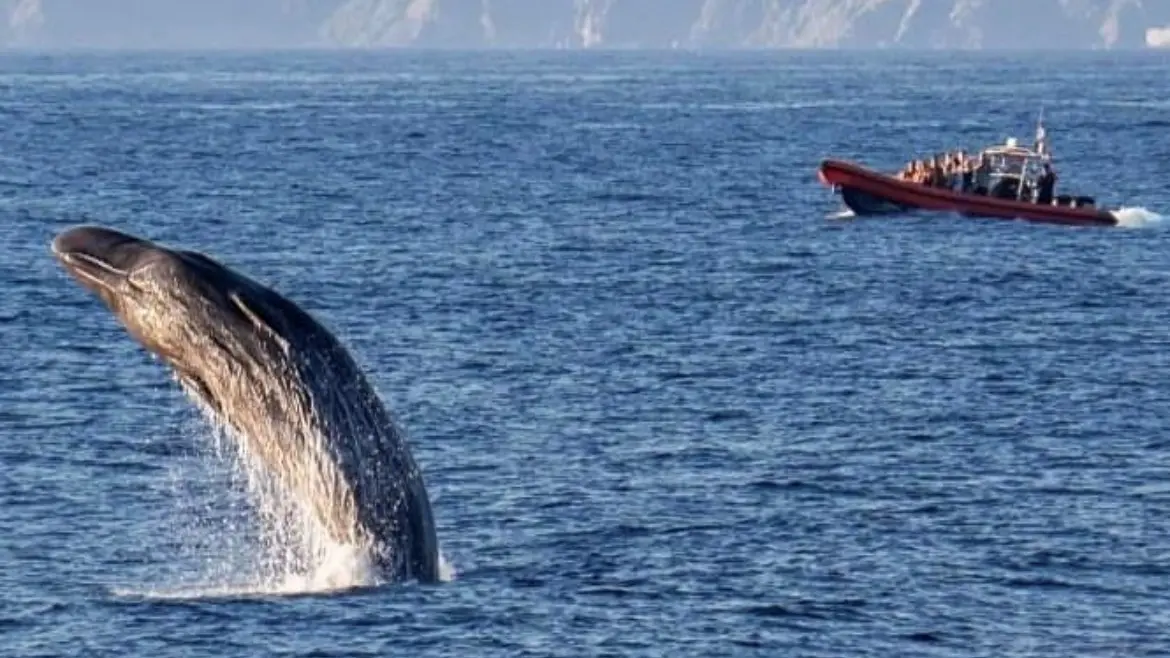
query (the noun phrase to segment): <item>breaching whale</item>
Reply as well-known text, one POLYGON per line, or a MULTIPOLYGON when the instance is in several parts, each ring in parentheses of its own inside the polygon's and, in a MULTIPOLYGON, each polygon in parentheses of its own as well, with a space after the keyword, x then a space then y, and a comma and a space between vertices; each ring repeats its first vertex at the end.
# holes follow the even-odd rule
POLYGON ((282 295, 200 253, 164 247, 148 240, 98 226, 78 226, 59 233, 52 242, 52 251, 67 273, 102 299, 135 340, 170 366, 183 389, 241 443, 241 449, 260 461, 286 495, 293 496, 334 543, 364 551, 385 579, 439 581, 439 550, 430 504, 421 474, 400 431, 353 358, 324 326, 282 295))

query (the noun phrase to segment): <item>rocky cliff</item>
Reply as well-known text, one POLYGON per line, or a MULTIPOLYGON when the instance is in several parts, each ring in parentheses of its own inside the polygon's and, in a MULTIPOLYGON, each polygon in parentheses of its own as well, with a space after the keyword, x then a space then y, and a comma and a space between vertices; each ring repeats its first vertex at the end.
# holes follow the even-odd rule
POLYGON ((1123 48, 1170 45, 1170 0, 0 0, 0 9, 6 20, 0 27, 0 46, 45 48, 181 48, 376 47, 688 48, 883 47, 924 48, 1123 48))

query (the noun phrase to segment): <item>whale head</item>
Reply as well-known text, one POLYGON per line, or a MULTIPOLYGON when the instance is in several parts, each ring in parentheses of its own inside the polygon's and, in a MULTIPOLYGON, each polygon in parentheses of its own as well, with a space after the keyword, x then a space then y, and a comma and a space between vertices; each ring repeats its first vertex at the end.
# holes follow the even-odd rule
POLYGON ((173 368, 183 384, 194 387, 205 403, 218 410, 222 401, 209 377, 209 370, 258 367, 272 362, 274 357, 288 354, 289 336, 301 335, 317 326, 305 312, 272 291, 201 253, 164 247, 160 244, 109 228, 94 226, 78 226, 62 232, 52 241, 52 251, 65 270, 83 286, 98 296, 138 342, 173 368))

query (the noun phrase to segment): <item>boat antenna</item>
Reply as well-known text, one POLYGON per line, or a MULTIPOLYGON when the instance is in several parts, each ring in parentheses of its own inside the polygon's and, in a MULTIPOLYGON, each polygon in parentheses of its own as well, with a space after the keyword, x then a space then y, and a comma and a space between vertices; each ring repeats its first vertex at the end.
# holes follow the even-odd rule
POLYGON ((1035 146, 1037 152, 1042 155, 1048 155, 1047 140, 1046 130, 1044 126, 1044 107, 1041 106, 1036 129, 1035 146))

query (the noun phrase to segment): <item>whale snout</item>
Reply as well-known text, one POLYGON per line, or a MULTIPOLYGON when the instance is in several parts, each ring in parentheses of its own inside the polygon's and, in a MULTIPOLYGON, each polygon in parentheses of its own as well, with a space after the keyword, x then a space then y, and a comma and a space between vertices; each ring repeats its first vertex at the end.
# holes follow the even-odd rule
POLYGON ((52 250, 56 255, 82 253, 87 253, 93 256, 102 257, 114 252, 118 247, 129 244, 139 244, 144 243, 142 239, 109 228, 97 226, 78 226, 63 231, 56 236, 52 242, 52 250))
POLYGON ((129 274, 151 249, 151 243, 113 229, 94 226, 79 226, 62 231, 52 241, 51 250, 68 272, 90 287, 96 285, 108 288, 125 281, 129 274))

